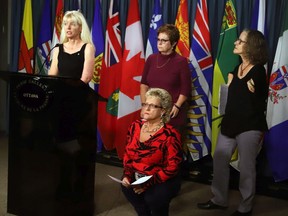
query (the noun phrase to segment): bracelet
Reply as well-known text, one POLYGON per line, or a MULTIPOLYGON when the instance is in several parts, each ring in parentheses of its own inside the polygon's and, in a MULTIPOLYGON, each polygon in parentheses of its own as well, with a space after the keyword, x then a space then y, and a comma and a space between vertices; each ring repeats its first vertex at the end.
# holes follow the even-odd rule
POLYGON ((180 107, 178 105, 174 104, 175 107, 179 110, 180 110, 180 107))

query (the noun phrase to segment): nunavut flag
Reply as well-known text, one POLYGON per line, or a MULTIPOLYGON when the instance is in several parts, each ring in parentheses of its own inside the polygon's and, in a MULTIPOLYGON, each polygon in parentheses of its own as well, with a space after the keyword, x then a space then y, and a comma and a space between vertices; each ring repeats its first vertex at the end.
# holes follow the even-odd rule
POLYGON ((26 0, 25 3, 24 10, 22 27, 20 43, 19 57, 18 64, 18 71, 21 72, 32 74, 33 72, 33 60, 34 56, 33 39, 33 28, 32 15, 31 0, 26 0))
POLYGON ((211 131, 212 117, 212 95, 213 73, 213 62, 211 52, 211 43, 208 17, 207 2, 206 0, 198 0, 197 4, 194 27, 192 37, 190 56, 189 58, 192 65, 192 72, 191 74, 193 82, 192 93, 192 98, 190 104, 190 111, 188 114, 190 120, 188 124, 188 138, 186 141, 190 154, 193 160, 197 160, 211 153, 211 137, 212 129, 211 131))
POLYGON ((118 113, 119 92, 121 76, 122 64, 122 49, 121 40, 120 23, 118 6, 117 1, 111 0, 110 3, 105 36, 105 47, 104 64, 102 64, 102 70, 100 70, 100 76, 99 93, 102 97, 107 98, 107 102, 99 100, 98 103, 98 128, 104 147, 108 150, 112 150, 116 148, 114 147, 120 143, 116 139, 116 125, 118 113))
POLYGON ((219 89, 221 85, 227 82, 228 77, 228 73, 233 71, 236 65, 239 64, 239 59, 238 55, 233 54, 234 44, 237 38, 237 26, 236 11, 234 5, 234 0, 227 0, 225 5, 224 14, 222 21, 222 24, 218 47, 216 60, 214 66, 213 82, 212 103, 212 155, 214 152, 219 131, 219 127, 222 119, 218 112, 219 94, 219 89))
POLYGON ((121 82, 119 94, 118 116, 117 125, 117 145, 116 147, 119 157, 122 158, 124 153, 126 141, 127 132, 132 122, 140 117, 141 102, 140 99, 140 83, 145 61, 144 56, 144 51, 143 42, 138 0, 130 0, 130 4, 128 12, 125 39, 125 46, 123 54, 123 62, 122 69, 121 82))
POLYGON ((270 77, 269 92, 267 111, 267 122, 269 131, 267 132, 264 140, 264 144, 266 148, 267 158, 275 181, 282 181, 288 179, 288 132, 288 85, 288 14, 288 4, 286 4, 285 12, 284 15, 283 24, 278 41, 272 69, 270 77))

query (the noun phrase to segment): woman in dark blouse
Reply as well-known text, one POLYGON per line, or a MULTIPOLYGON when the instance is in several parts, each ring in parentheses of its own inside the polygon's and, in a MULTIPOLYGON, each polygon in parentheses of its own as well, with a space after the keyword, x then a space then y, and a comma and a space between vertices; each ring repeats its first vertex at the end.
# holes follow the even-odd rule
POLYGON ((159 215, 164 216, 168 215, 170 202, 172 198, 176 196, 180 189, 181 179, 178 174, 182 160, 182 149, 180 141, 180 135, 177 130, 167 123, 170 118, 170 114, 172 103, 172 99, 170 95, 166 90, 158 88, 152 88, 145 94, 146 100, 142 105, 142 111, 141 115, 144 119, 135 121, 130 127, 127 138, 127 143, 123 160, 124 169, 123 176, 122 190, 125 196, 135 209, 138 215, 159 215), (135 186, 130 184, 142 176, 152 176, 149 180, 142 184, 135 186))
POLYGON ((268 95, 268 86, 265 69, 263 65, 267 62, 268 58, 267 46, 264 35, 260 31, 246 29, 241 33, 239 37, 235 42, 234 54, 238 54, 242 58, 242 63, 236 67, 234 71, 228 75, 228 94, 227 103, 224 116, 221 125, 221 130, 219 134, 213 160, 213 179, 211 187, 213 198, 205 203, 199 203, 198 207, 202 209, 224 209, 228 207, 229 173, 230 173, 229 164, 233 153, 237 146, 239 157, 239 167, 240 173, 239 188, 242 198, 237 210, 232 214, 233 216, 242 215, 252 215, 253 199, 255 195, 256 173, 256 158, 262 142, 263 133, 267 130, 267 126, 265 114, 266 104, 266 99, 268 95))

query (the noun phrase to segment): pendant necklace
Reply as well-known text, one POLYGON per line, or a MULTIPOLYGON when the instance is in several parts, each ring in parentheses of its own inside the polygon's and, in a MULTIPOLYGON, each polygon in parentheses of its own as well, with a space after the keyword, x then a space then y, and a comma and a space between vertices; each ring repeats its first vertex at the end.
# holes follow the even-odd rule
POLYGON ((243 68, 243 64, 242 62, 241 66, 240 70, 241 68, 240 73, 241 78, 242 77, 244 72, 246 68, 248 68, 249 65, 250 67, 250 63, 248 64, 243 68))
POLYGON ((156 67, 159 68, 161 68, 168 64, 169 60, 170 62, 171 57, 169 57, 167 61, 163 64, 159 66, 158 64, 159 60, 158 59, 159 55, 157 55, 157 63, 156 67))
POLYGON ((164 124, 161 122, 154 128, 153 129, 149 129, 149 127, 147 123, 144 123, 143 128, 143 132, 146 133, 153 133, 158 131, 164 124))

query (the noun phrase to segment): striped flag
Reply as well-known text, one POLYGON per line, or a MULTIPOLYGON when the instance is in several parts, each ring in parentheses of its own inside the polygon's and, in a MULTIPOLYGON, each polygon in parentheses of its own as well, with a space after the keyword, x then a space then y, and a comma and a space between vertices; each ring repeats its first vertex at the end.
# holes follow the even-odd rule
POLYGON ((150 25, 148 38, 147 43, 145 56, 147 60, 148 56, 154 53, 158 52, 157 43, 157 30, 160 26, 164 25, 163 24, 162 12, 160 4, 160 0, 154 0, 154 11, 151 20, 150 25))
POLYGON ((141 23, 140 22, 140 16, 138 0, 130 0, 130 4, 128 12, 125 39, 125 46, 123 54, 123 60, 121 80, 119 95, 118 117, 117 126, 117 138, 116 136, 117 143, 116 147, 119 157, 122 158, 124 153, 128 128, 134 120, 140 118, 141 101, 140 100, 140 85, 141 77, 145 62, 141 23))
POLYGON ((122 64, 122 47, 121 40, 120 23, 118 6, 117 1, 111 0, 110 3, 108 17, 107 22, 105 42, 105 49, 104 64, 102 64, 102 69, 100 73, 100 78, 99 93, 102 97, 107 98, 108 102, 100 101, 98 103, 98 129, 105 149, 109 150, 113 150, 117 144, 116 135, 116 125, 118 112, 119 92, 121 76, 122 64))
POLYGON ((279 37, 270 78, 269 91, 267 110, 267 121, 269 130, 265 137, 264 142, 266 149, 268 159, 273 176, 276 181, 288 180, 288 133, 287 135, 288 127, 288 81, 288 11, 288 4, 286 4, 282 28, 279 37))
POLYGON ((253 29, 257 30, 261 32, 265 35, 267 35, 266 32, 266 0, 255 0, 255 1, 253 9, 252 17, 251 22, 251 29, 253 29))
POLYGON ((236 11, 234 5, 234 0, 226 0, 225 8, 222 22, 222 26, 219 40, 216 60, 214 65, 213 80, 212 103, 212 147, 211 152, 213 155, 219 131, 219 127, 222 119, 218 113, 219 93, 219 89, 221 84, 227 83, 228 73, 233 71, 236 65, 239 64, 239 57, 233 54, 234 44, 237 38, 237 26, 236 11))
POLYGON ((48 71, 50 63, 50 57, 51 43, 52 33, 51 12, 51 0, 45 0, 44 5, 42 11, 41 23, 40 28, 39 36, 37 44, 36 52, 35 73, 38 74, 48 74, 48 71))
POLYGON ((176 48, 176 52, 183 56, 184 57, 189 58, 190 48, 189 29, 188 10, 188 4, 187 0, 180 0, 180 1, 176 18, 175 26, 177 27, 180 33, 180 38, 177 44, 176 48))
POLYGON ((58 0, 57 5, 55 17, 54 27, 53 31, 52 44, 52 48, 56 46, 55 45, 59 43, 60 41, 61 27, 64 14, 64 9, 63 0, 58 0))
POLYGON ((190 56, 189 58, 192 65, 192 78, 193 82, 192 97, 190 104, 190 112, 187 114, 190 120, 189 125, 187 145, 190 153, 193 160, 197 160, 211 153, 211 140, 212 108, 211 104, 212 100, 213 66, 213 62, 211 54, 211 45, 209 25, 207 6, 206 0, 198 0, 197 3, 194 28, 192 38, 190 56))
POLYGON ((32 22, 33 24, 32 13, 31 0, 26 0, 25 2, 23 18, 20 42, 20 46, 18 64, 18 71, 21 72, 32 74, 33 72, 33 60, 34 56, 33 39, 33 27, 32 22))

